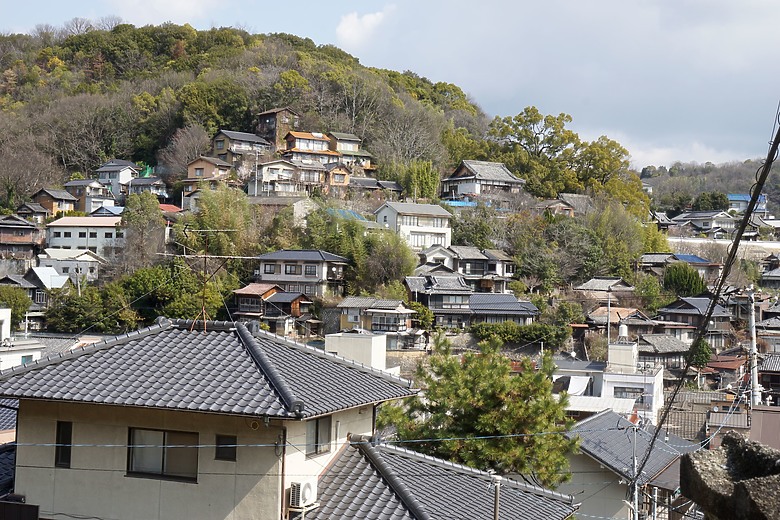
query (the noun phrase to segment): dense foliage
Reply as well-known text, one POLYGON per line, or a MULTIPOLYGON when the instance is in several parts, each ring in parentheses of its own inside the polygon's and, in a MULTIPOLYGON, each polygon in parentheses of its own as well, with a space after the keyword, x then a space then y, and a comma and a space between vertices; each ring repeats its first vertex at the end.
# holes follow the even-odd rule
POLYGON ((520 361, 518 374, 511 373, 509 360, 500 353, 500 341, 481 342, 479 352, 467 352, 460 357, 451 355, 447 342, 438 337, 428 367, 420 367, 417 374, 418 382, 424 390, 424 397, 414 397, 402 406, 384 406, 380 413, 380 425, 395 425, 399 439, 427 440, 413 444, 415 450, 485 470, 494 470, 500 474, 519 473, 536 479, 545 486, 555 486, 569 478, 567 455, 577 444, 563 436, 571 421, 565 416, 566 396, 556 399, 552 393, 552 376, 554 369, 551 354, 546 354, 538 371, 529 357, 520 361))
POLYGON ((664 274, 664 288, 676 295, 682 297, 686 297, 695 296, 705 292, 707 288, 706 283, 696 269, 687 263, 683 262, 676 262, 667 267, 664 274))

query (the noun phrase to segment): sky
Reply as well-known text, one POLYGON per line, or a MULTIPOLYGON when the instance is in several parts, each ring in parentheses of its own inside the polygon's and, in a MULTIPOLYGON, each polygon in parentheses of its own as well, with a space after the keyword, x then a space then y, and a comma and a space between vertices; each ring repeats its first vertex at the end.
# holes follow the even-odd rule
POLYGON ((630 153, 633 167, 669 165, 676 161, 720 163, 765 157, 780 101, 780 70, 772 53, 780 44, 780 3, 769 0, 590 0, 479 0, 353 0, 278 2, 226 0, 38 0, 29 8, 15 0, 0 0, 0 33, 30 32, 38 24, 60 25, 77 16, 94 20, 111 15, 138 26, 167 22, 188 23, 198 29, 225 26, 240 27, 252 33, 285 32, 312 39, 316 44, 334 44, 358 58, 363 65, 403 71, 410 70, 435 82, 456 83, 490 116, 512 116, 533 104, 544 114, 568 113, 572 118, 571 128, 587 141, 605 135, 621 143, 630 153))

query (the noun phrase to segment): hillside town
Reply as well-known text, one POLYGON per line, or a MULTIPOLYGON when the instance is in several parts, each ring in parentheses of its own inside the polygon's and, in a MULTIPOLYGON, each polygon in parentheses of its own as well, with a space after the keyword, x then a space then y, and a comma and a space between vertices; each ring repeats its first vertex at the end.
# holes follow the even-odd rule
MULTIPOLYGON (((719 447, 731 429, 775 448, 780 374, 780 307, 776 295, 780 258, 772 253, 754 259, 761 290, 730 285, 713 303, 713 290, 723 273, 722 259, 669 251, 646 251, 632 260, 633 280, 669 289, 672 273, 692 273, 696 283, 663 301, 649 301, 646 290, 621 277, 595 276, 578 284, 542 292, 543 281, 519 277, 518 255, 498 247, 482 248, 453 240, 454 223, 479 208, 489 208, 503 220, 519 212, 559 221, 579 220, 599 210, 597 199, 562 192, 557 199, 537 199, 524 192, 524 181, 501 163, 465 159, 441 182, 437 200, 420 201, 395 182, 376 180, 371 155, 354 134, 303 132, 292 109, 282 108, 260 113, 257 134, 220 129, 213 138, 211 154, 190 160, 183 182, 173 187, 150 169, 121 158, 110 159, 85 178, 42 188, 0 222, 1 287, 19 291, 29 303, 20 310, 2 309, 1 387, 6 445, 0 448, 7 502, 34 518, 93 517, 130 518, 337 518, 352 510, 366 511, 360 518, 385 518, 390 510, 406 510, 409 518, 456 518, 461 507, 432 497, 430 487, 467 497, 470 511, 486 514, 501 503, 499 518, 626 518, 638 507, 643 518, 694 518, 699 506, 681 494, 680 465, 684 453, 719 447), (452 354, 473 351, 478 340, 504 338, 502 354, 511 375, 541 369, 543 356, 552 356, 549 391, 565 405, 561 434, 579 447, 565 454, 569 478, 556 480, 555 490, 527 482, 521 475, 497 475, 418 452, 414 447, 377 436, 379 405, 426 391, 418 372, 445 340, 452 354), (211 210, 207 199, 219 190, 233 192, 257 210, 285 219, 284 226, 311 229, 310 216, 322 211, 337 223, 356 225, 362 236, 396 235, 415 260, 409 272, 397 271, 396 294, 368 293, 347 281, 352 259, 324 249, 281 248, 249 256, 211 254, 209 247, 188 251, 185 235, 208 231, 181 225, 192 215, 211 210), (202 304, 200 314, 130 319, 124 331, 107 328, 62 329, 51 308, 97 287, 106 287, 118 276, 116 264, 135 254, 142 229, 128 217, 142 198, 153 203, 162 236, 150 264, 184 259, 183 267, 201 275, 197 294, 228 260, 243 262, 246 275, 223 299, 217 322, 202 304), (750 403, 750 323, 760 348, 758 405, 750 403), (687 363, 699 328, 708 344, 704 361, 687 363), (648 454, 643 474, 635 479, 637 455, 648 454), (198 483, 198 498, 181 490, 182 483, 198 483), (668 414, 661 439, 652 437, 662 415, 668 414), (622 499, 639 491, 635 506, 622 499), (685 389, 670 401, 678 381, 685 389)), ((653 211, 642 224, 663 235, 719 238, 732 233, 746 207, 743 195, 729 195, 729 211, 688 211, 671 218, 653 211)), ((762 197, 759 216, 751 217, 747 235, 758 241, 774 226, 762 197)))

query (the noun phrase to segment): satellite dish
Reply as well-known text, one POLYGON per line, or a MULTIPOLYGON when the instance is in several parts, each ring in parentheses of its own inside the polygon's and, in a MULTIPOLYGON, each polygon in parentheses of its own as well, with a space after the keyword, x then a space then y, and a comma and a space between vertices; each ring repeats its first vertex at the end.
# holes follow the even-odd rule
POLYGON ((718 406, 714 406, 713 408, 713 412, 717 412, 719 411, 719 407, 718 406))

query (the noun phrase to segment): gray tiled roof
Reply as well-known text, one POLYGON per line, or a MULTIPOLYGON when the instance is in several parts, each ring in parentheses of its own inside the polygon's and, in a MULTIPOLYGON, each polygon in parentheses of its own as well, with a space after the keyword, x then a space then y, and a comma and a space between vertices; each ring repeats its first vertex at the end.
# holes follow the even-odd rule
POLYGON ((575 290, 592 291, 607 291, 611 289, 625 291, 634 289, 620 277, 615 278, 605 277, 596 277, 598 278, 593 278, 575 288, 575 290))
POLYGON ((99 172, 114 171, 118 171, 128 167, 138 170, 141 168, 139 166, 132 162, 120 159, 112 159, 99 167, 96 171, 99 172))
POLYGON ((255 258, 261 260, 274 260, 307 261, 320 262, 324 261, 331 262, 350 263, 347 258, 324 251, 320 250, 287 250, 280 250, 260 255, 255 258))
MULTIPOLYGON (((685 298, 680 298, 675 302, 665 307, 658 310, 658 314, 693 314, 702 316, 706 314, 710 299, 705 297, 687 297, 685 298)), ((716 304, 713 311, 712 317, 732 317, 731 313, 720 304, 716 304)))
POLYGON ((774 372, 780 372, 780 354, 770 353, 765 355, 765 356, 759 367, 759 371, 774 372))
POLYGON ((248 142, 259 143, 265 145, 271 145, 268 141, 261 137, 255 134, 243 132, 234 131, 226 130, 221 130, 218 132, 223 134, 230 139, 248 142))
POLYGON ((760 329, 780 329, 780 317, 772 317, 755 323, 756 327, 760 329))
POLYGON ((447 275, 441 276, 436 276, 428 275, 426 276, 411 276, 405 278, 405 282, 411 292, 416 292, 434 294, 448 294, 452 293, 467 294, 472 292, 470 287, 461 276, 451 276, 447 275))
POLYGON ((568 193, 560 193, 558 198, 573 207, 576 213, 582 215, 594 210, 595 206, 591 197, 587 195, 568 193))
POLYGON ((513 261, 512 257, 511 257, 505 252, 501 250, 497 249, 487 249, 483 251, 483 252, 488 259, 509 262, 513 261))
MULTIPOLYGON (((634 473, 633 466, 634 446, 636 446, 636 455, 640 461, 644 458, 648 450, 652 436, 650 432, 640 429, 635 433, 633 424, 618 414, 610 410, 606 410, 575 424, 567 434, 569 438, 580 437, 580 451, 589 456, 621 477, 631 479, 634 473)), ((658 475, 678 458, 683 453, 683 448, 667 444, 660 436, 656 441, 638 483, 642 485, 658 475)))
POLYGON ((159 177, 140 177, 132 179, 131 184, 132 187, 137 187, 142 186, 159 184, 165 182, 159 177))
POLYGON ((0 494, 5 494, 13 490, 13 486, 15 477, 15 467, 16 445, 15 443, 7 443, 0 446, 0 494))
POLYGON ((32 283, 27 280, 21 275, 12 274, 8 274, 0 279, 0 285, 11 285, 18 286, 24 289, 35 289, 36 285, 32 283))
POLYGON ((525 184, 525 180, 519 178, 510 172, 506 166, 502 163, 471 160, 463 160, 462 165, 478 179, 482 180, 503 182, 515 184, 525 184))
POLYGON ((301 297, 308 299, 303 293, 297 292, 277 292, 270 296, 267 300, 270 303, 290 303, 301 297))
POLYGON ((470 260, 474 259, 481 260, 487 260, 487 257, 481 252, 479 248, 471 246, 450 246, 449 249, 455 253, 456 257, 462 260, 470 260))
POLYGON ((68 192, 64 190, 52 189, 47 188, 43 188, 37 192, 32 196, 35 197, 39 193, 43 192, 47 194, 54 199, 59 200, 73 201, 77 201, 79 199, 68 192))
POLYGON ((526 301, 519 301, 513 294, 489 293, 475 293, 470 295, 469 302, 469 307, 472 312, 476 314, 513 314, 530 316, 539 314, 538 308, 530 302, 526 301))
POLYGON ((291 342, 271 334, 259 332, 253 337, 244 325, 227 322, 200 322, 160 319, 154 326, 16 368, 0 371, 0 395, 13 398, 95 403, 187 411, 284 418, 317 416, 340 410, 407 396, 413 394, 405 381, 342 359, 319 350, 291 342))
MULTIPOLYGON (((384 205, 394 210, 399 214, 408 215, 422 215, 449 218, 453 215, 449 212, 439 205, 429 204, 403 203, 397 202, 386 202, 384 205)), ((381 208, 373 213, 377 213, 381 208)))
POLYGON ((660 353, 675 353, 686 352, 690 349, 686 344, 674 336, 665 334, 642 334, 638 340, 638 346, 639 352, 660 353))
POLYGON ((381 299, 369 297, 348 296, 337 305, 338 308, 362 308, 395 309, 404 303, 400 300, 381 299))
MULTIPOLYGON (((488 473, 386 444, 372 445, 364 438, 356 438, 340 452, 335 461, 322 476, 318 485, 319 507, 306 513, 306 518, 312 520, 343 518, 359 518, 363 520, 452 520, 492 517, 494 494, 490 487, 492 478, 488 473)), ((578 507, 572 497, 509 479, 501 479, 499 520, 562 520, 573 514, 578 507)))
POLYGON ((0 431, 15 430, 19 403, 17 399, 0 399, 0 431))

